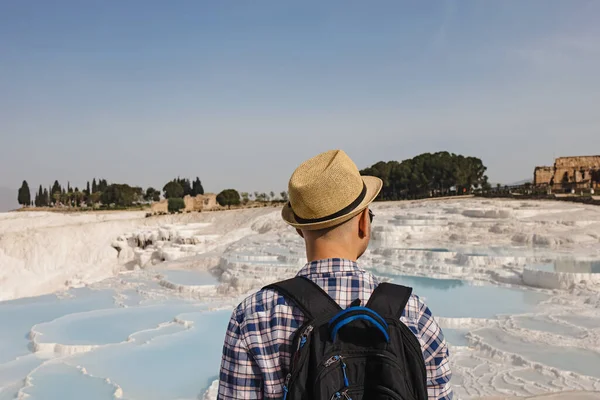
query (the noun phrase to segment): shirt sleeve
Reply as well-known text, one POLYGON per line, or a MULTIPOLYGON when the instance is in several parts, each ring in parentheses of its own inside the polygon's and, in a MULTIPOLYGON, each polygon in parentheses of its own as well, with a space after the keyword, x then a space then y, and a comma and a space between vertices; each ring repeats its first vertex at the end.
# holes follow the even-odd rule
POLYGON ((262 388, 263 384, 262 373, 251 354, 241 331, 240 326, 235 317, 235 311, 229 323, 225 338, 220 371, 219 376, 218 400, 240 399, 263 399, 263 394, 262 388))
POLYGON ((452 375, 449 363, 449 350, 441 329, 432 314, 430 310, 425 303, 420 302, 419 319, 418 327, 422 345, 422 349, 426 368, 427 376, 428 396, 429 400, 449 400, 453 399, 453 393, 450 381, 452 375))

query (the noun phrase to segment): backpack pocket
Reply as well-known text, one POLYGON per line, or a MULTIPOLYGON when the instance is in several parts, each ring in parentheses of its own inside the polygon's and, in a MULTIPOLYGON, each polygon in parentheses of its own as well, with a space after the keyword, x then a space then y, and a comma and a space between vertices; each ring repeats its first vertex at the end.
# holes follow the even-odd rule
POLYGON ((337 392, 333 394, 330 400, 411 400, 413 399, 404 397, 390 389, 384 386, 378 385, 373 385, 375 386, 359 387, 354 386, 337 392))
POLYGON ((313 399, 331 399, 352 400, 363 399, 363 392, 366 399, 387 399, 414 400, 413 392, 408 384, 406 372, 402 365, 392 356, 380 353, 357 353, 359 354, 336 355, 329 357, 317 371, 313 386, 313 399))

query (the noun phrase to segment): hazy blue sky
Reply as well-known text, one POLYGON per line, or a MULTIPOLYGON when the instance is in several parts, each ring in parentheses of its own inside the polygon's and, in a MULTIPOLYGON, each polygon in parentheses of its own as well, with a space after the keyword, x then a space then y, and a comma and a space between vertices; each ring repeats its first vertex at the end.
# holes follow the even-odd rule
POLYGON ((400 160, 425 152, 445 150, 481 157, 489 168, 490 181, 511 182, 531 176, 534 165, 551 164, 555 155, 600 154, 600 1, 348 1, 256 2, 188 1, 0 1, 0 186, 16 189, 25 178, 33 188, 57 178, 81 187, 95 175, 113 181, 160 187, 173 176, 200 177, 209 192, 232 186, 241 190, 282 191, 291 172, 304 159, 332 147, 345 149, 361 168, 380 160, 400 160))

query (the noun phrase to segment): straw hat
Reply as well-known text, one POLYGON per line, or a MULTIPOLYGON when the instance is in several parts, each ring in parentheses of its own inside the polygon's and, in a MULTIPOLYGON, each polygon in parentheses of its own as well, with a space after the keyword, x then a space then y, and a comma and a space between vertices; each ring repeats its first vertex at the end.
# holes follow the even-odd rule
POLYGON ((355 164, 343 150, 332 150, 320 154, 304 162, 295 170, 290 179, 288 187, 289 193, 289 201, 283 209, 282 216, 285 222, 294 227, 307 230, 314 230, 332 227, 347 221, 362 212, 369 204, 373 202, 381 190, 383 183, 380 178, 369 176, 361 176, 359 171, 355 164))

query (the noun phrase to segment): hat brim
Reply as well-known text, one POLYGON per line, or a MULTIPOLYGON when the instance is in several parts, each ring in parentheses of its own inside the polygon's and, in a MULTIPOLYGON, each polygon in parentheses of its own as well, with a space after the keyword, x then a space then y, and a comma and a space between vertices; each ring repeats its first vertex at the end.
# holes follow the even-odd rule
POLYGON ((282 219, 288 224, 296 228, 306 230, 316 230, 329 228, 340 224, 349 220, 364 211, 376 198, 382 189, 383 183, 381 179, 373 176, 361 176, 366 187, 366 195, 362 202, 353 210, 347 214, 338 217, 333 219, 314 223, 299 223, 296 219, 293 211, 289 203, 285 205, 282 211, 282 219))

